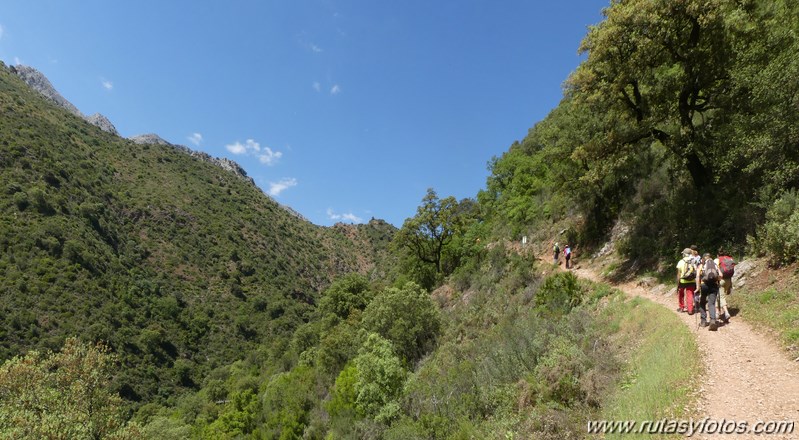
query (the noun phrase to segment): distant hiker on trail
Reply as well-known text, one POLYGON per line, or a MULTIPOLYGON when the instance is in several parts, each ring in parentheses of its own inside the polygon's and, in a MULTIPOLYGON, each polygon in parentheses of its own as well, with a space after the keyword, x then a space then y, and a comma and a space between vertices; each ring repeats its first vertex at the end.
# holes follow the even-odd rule
POLYGON ((717 296, 719 292, 719 281, 721 277, 720 271, 708 252, 702 257, 702 264, 699 268, 696 280, 697 289, 700 291, 700 313, 701 319, 700 326, 704 327, 709 325, 709 330, 714 331, 718 329, 718 324, 716 318, 716 306, 717 296), (707 307, 710 317, 710 323, 707 322, 705 307, 707 307))
POLYGON ((554 259, 553 263, 556 265, 558 265, 559 261, 558 262, 559 258, 560 251, 559 244, 556 242, 553 248, 554 255, 554 259))
POLYGON ((696 274, 697 270, 694 262, 693 251, 689 248, 685 248, 682 253, 682 258, 678 261, 677 266, 678 304, 677 312, 688 312, 691 316, 694 312, 694 295, 696 287, 696 274))
POLYGON ((572 251, 569 245, 567 244, 563 252, 565 256, 565 266, 568 270, 571 266, 570 265, 570 261, 572 253, 572 251))
POLYGON ((733 258, 725 254, 723 249, 720 249, 717 257, 714 261, 718 267, 721 277, 719 284, 720 290, 718 297, 720 310, 723 314, 721 317, 725 323, 729 323, 730 316, 727 305, 727 297, 732 294, 732 278, 734 274, 734 267, 736 263, 733 258))

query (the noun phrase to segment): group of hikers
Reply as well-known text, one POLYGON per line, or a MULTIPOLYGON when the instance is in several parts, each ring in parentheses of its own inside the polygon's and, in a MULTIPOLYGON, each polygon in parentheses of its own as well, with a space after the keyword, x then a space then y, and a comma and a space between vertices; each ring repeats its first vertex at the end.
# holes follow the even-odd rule
MULTIPOLYGON (((572 252, 568 243, 566 245, 562 252, 565 258, 565 266, 567 269, 571 268, 570 259, 571 261, 572 252)), ((559 264, 559 257, 561 253, 561 250, 558 243, 556 242, 553 247, 554 259, 554 264, 557 265, 559 264)))
MULTIPOLYGON (((708 252, 700 256, 696 244, 682 250, 682 258, 677 262, 678 304, 677 311, 687 313, 692 316, 697 310, 701 318, 699 325, 713 331, 718 330, 720 320, 725 324, 729 323, 730 315, 727 303, 727 297, 732 294, 732 278, 734 274, 735 260, 720 250, 715 260, 708 252)), ((561 252, 560 245, 556 242, 553 247, 553 263, 558 266, 561 253, 565 258, 565 269, 573 268, 571 264, 572 251, 568 243, 561 252)))
POLYGON ((686 312, 692 316, 698 309, 701 319, 699 325, 713 331, 718 329, 720 320, 726 324, 729 323, 730 316, 727 304, 727 298, 732 292, 732 281, 735 263, 733 259, 720 251, 714 260, 710 254, 706 253, 700 257, 697 246, 692 246, 683 250, 682 257, 677 263, 678 303, 677 312, 686 312))

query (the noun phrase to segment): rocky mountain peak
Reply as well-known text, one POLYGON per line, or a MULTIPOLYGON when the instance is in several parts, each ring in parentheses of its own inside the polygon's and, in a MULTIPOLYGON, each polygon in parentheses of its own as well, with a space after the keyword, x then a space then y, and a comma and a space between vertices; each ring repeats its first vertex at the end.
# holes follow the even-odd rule
POLYGON ((52 85, 45 75, 33 67, 21 65, 11 66, 8 68, 23 80, 30 87, 53 102, 58 106, 65 109, 71 113, 82 118, 86 117, 71 103, 62 96, 52 85))
POLYGON ((114 125, 103 115, 99 113, 94 114, 85 118, 88 122, 98 127, 102 130, 106 132, 110 133, 114 135, 119 135, 114 125))
POLYGON ((128 138, 128 139, 137 144, 142 144, 169 145, 173 145, 156 134, 152 133, 148 133, 135 136, 128 138))
POLYGON ((21 65, 9 66, 10 71, 20 77, 28 86, 48 99, 58 106, 111 134, 118 135, 116 128, 107 117, 99 113, 96 113, 90 116, 86 116, 79 111, 76 107, 59 93, 45 75, 33 67, 21 65))

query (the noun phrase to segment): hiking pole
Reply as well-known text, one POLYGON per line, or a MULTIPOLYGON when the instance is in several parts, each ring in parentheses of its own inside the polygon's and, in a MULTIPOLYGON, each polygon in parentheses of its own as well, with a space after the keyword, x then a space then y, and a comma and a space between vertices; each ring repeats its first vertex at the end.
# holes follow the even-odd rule
POLYGON ((695 310, 694 312, 696 327, 696 332, 698 332, 699 328, 699 320, 697 314, 698 316, 698 311, 695 310))

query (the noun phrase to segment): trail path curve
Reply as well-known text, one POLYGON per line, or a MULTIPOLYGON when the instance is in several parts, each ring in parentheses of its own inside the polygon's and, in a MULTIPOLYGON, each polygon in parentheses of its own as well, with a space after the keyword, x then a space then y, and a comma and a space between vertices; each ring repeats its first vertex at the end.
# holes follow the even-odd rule
MULTIPOLYGON (((723 435, 696 435, 692 438, 711 439, 727 438, 768 440, 775 439, 799 439, 799 362, 789 359, 786 352, 767 336, 757 332, 740 318, 733 317, 729 323, 712 332, 705 328, 697 328, 697 314, 693 316, 675 311, 678 303, 674 294, 655 294, 652 290, 632 282, 614 285, 629 295, 644 297, 662 305, 678 315, 681 320, 696 336, 703 357, 704 373, 711 370, 713 374, 705 374, 698 387, 699 399, 694 420, 707 418, 717 421, 746 421, 751 426, 760 421, 795 421, 795 426, 792 434, 755 435, 751 433, 723 435)), ((589 268, 575 268, 576 276, 607 283, 589 268)))

